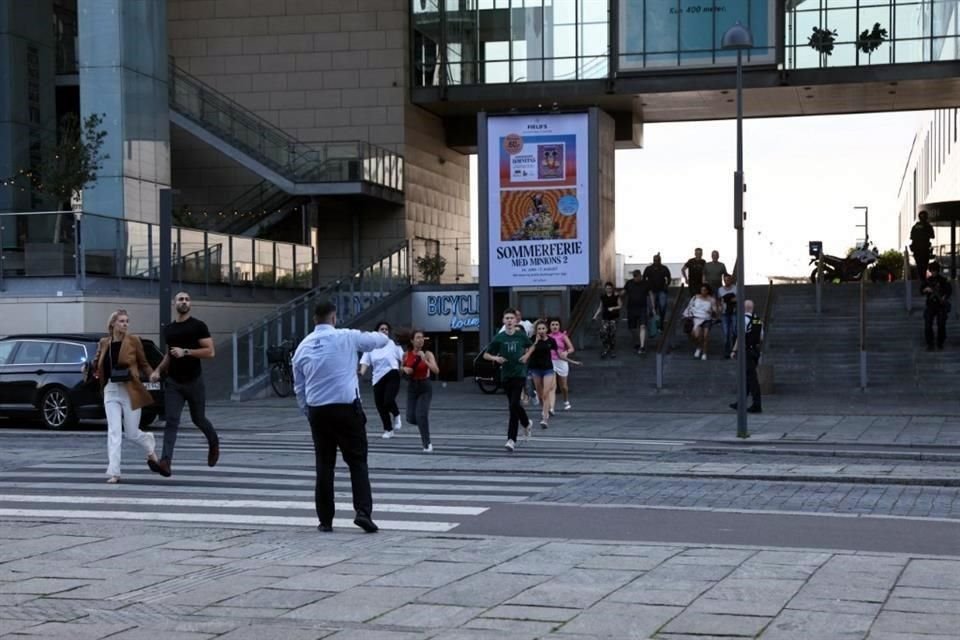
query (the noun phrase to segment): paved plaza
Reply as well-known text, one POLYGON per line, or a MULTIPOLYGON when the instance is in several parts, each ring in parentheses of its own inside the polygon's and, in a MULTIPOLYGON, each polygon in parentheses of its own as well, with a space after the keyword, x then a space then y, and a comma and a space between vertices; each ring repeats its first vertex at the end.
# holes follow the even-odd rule
POLYGON ((8 425, 0 431, 0 638, 183 639, 482 640, 508 638, 705 640, 709 638, 935 640, 960 638, 960 420, 945 410, 844 415, 836 400, 791 410, 771 400, 767 413, 751 417, 751 439, 738 441, 732 411, 686 411, 681 398, 643 412, 582 399, 509 455, 504 449, 505 398, 481 395, 468 384, 437 387, 431 425, 436 453, 424 455, 411 425, 390 440, 379 439, 375 419, 368 424, 375 513, 383 531, 368 536, 352 525, 348 476, 339 468, 335 533, 318 533, 312 502, 312 453, 308 430, 292 399, 267 399, 242 404, 214 403, 209 413, 224 439, 221 464, 207 469, 203 439, 188 425, 181 436, 172 479, 158 478, 127 448, 121 485, 103 485, 104 433, 96 427, 60 434, 8 425))

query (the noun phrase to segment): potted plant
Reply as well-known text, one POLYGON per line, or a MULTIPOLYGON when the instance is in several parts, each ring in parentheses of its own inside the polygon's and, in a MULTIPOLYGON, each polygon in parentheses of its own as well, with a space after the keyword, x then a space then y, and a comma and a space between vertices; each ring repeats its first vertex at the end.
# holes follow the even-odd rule
POLYGON ((875 23, 872 30, 865 30, 861 32, 855 43, 858 50, 868 55, 868 65, 873 52, 877 50, 888 38, 888 33, 886 29, 881 28, 880 23, 875 23))
POLYGON ((835 41, 837 37, 837 31, 826 28, 812 27, 812 33, 808 38, 808 45, 819 53, 821 57, 821 66, 826 66, 826 56, 832 55, 835 41))

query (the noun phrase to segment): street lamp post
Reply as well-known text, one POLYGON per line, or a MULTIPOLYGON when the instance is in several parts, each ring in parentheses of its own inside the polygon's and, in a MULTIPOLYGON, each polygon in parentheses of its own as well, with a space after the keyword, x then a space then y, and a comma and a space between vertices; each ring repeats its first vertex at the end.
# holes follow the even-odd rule
POLYGON ((737 417, 737 437, 744 438, 750 437, 747 427, 746 402, 746 382, 747 362, 745 330, 744 289, 745 272, 744 259, 743 197, 744 191, 743 168, 743 140, 742 123, 743 119, 742 70, 742 55, 744 50, 752 48, 753 42, 751 31, 738 21, 723 34, 721 46, 723 50, 737 50, 736 77, 736 171, 734 177, 734 225, 737 232, 737 261, 736 272, 737 276, 736 289, 739 348, 737 356, 738 384, 737 417))
POLYGON ((854 206, 853 208, 856 210, 863 210, 864 214, 864 224, 859 226, 863 226, 864 230, 864 244, 863 248, 869 248, 869 238, 868 215, 868 206, 854 206))

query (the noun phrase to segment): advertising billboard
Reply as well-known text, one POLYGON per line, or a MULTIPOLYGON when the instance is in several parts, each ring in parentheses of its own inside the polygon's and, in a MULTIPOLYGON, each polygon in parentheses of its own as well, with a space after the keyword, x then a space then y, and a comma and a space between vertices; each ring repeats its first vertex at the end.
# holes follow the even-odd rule
POLYGON ((646 69, 722 67, 735 66, 737 52, 720 49, 723 33, 738 21, 749 28, 753 36, 754 48, 744 52, 743 64, 775 64, 777 47, 776 4, 775 0, 619 0, 619 71, 638 71, 646 69))
POLYGON ((487 126, 488 196, 489 270, 491 286, 577 285, 589 283, 589 219, 591 214, 588 175, 588 114, 570 114, 489 117, 487 126))

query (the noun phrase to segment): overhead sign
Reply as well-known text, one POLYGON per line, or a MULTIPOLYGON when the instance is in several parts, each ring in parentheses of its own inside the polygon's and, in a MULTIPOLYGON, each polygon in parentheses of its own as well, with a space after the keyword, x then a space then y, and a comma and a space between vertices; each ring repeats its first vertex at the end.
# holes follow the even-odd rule
POLYGON ((589 280, 588 234, 590 217, 588 175, 588 115, 574 114, 489 117, 487 127, 488 188, 489 268, 491 286, 585 285, 589 280))
POLYGON ((436 291, 430 292, 414 291, 411 296, 411 316, 414 328, 427 332, 472 331, 479 331, 479 291, 436 291))
POLYGON ((776 36, 776 0, 619 0, 619 71, 638 71, 648 69, 722 67, 735 66, 737 58, 736 50, 722 50, 721 45, 723 33, 738 21, 750 29, 755 47, 743 53, 743 64, 775 64, 777 47, 776 36))

